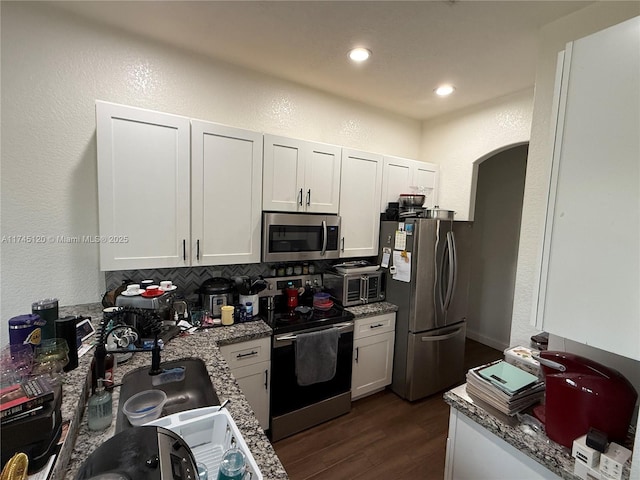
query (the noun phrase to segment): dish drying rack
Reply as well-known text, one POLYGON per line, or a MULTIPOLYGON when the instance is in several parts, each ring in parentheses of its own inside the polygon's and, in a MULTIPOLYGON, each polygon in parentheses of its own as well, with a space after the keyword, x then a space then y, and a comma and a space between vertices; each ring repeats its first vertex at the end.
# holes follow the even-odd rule
POLYGON ((256 462, 233 419, 228 411, 217 406, 213 406, 189 410, 166 416, 145 424, 149 426, 157 426, 165 428, 174 432, 183 438, 191 450, 197 462, 206 465, 209 479, 217 479, 221 460, 226 450, 236 447, 242 451, 246 459, 246 471, 242 480, 263 480, 263 476, 256 462))

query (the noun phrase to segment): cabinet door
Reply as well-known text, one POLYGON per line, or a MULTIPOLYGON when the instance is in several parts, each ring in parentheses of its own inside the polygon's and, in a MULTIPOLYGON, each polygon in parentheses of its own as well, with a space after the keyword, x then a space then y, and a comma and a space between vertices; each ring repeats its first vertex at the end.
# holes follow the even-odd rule
POLYGON ((305 157, 304 205, 304 211, 311 213, 318 213, 337 214, 339 209, 340 193, 341 147, 310 142, 306 142, 305 157))
POLYGON ((378 254, 378 247, 380 216, 378 207, 381 197, 383 160, 380 155, 343 149, 340 182, 340 203, 341 231, 342 236, 340 256, 344 258, 351 257, 374 256, 378 254))
POLYGON ((382 212, 386 210, 389 202, 398 202, 399 195, 403 193, 411 193, 408 187, 412 185, 414 173, 412 167, 412 161, 407 159, 392 157, 384 157, 382 196, 380 207, 382 212))
POLYGON ((261 209, 262 195, 262 137, 260 133, 194 120, 192 124, 192 162, 191 259, 192 265, 211 265, 260 263, 261 209))
POLYGON ((424 162, 416 162, 415 167, 413 185, 420 187, 422 187, 425 195, 425 203, 422 205, 426 208, 432 208, 437 205, 438 183, 438 165, 424 162))
POLYGON ((640 304, 638 300, 640 280, 640 145, 638 138, 640 115, 637 107, 640 103, 640 16, 569 44, 565 53, 556 133, 538 309, 539 325, 551 333, 634 359, 640 360, 640 304))
POLYGON ((122 270, 185 266, 189 264, 190 160, 190 127, 189 118, 97 101, 96 105, 99 214, 100 235, 105 239, 100 244, 100 270, 122 270))
POLYGON ((351 394, 353 400, 374 392, 380 390, 391 383, 392 377, 393 353, 395 336, 393 331, 388 333, 371 336, 359 339, 354 341, 354 357, 351 394))
POLYGON ((270 362, 262 362, 237 368, 231 370, 240 388, 254 411, 255 415, 263 429, 267 430, 269 426, 270 368, 270 362))
POLYGON ((304 211, 304 161, 305 141, 264 134, 264 160, 263 165, 264 169, 263 188, 263 211, 280 211, 291 212, 304 211))

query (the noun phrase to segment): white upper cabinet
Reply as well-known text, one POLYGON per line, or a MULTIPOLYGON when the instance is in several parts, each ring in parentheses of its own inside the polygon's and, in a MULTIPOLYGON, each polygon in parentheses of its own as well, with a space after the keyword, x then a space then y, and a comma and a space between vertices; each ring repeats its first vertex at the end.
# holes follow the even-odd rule
POLYGON ((260 261, 262 162, 262 134, 256 132, 223 126, 218 124, 192 120, 192 150, 191 265, 210 265, 256 263, 260 261))
POLYGON ((96 102, 98 179, 100 247, 100 270, 138 269, 164 267, 176 267, 188 265, 190 190, 189 174, 190 168, 190 127, 188 118, 103 102, 96 102))
POLYGON ((317 143, 265 134, 264 141, 263 211, 277 211, 338 214, 339 202, 341 148, 337 146, 317 143))
POLYGON ((100 243, 100 265, 102 270, 115 270, 250 263, 258 263, 260 258, 262 163, 262 134, 168 114, 96 101, 100 235, 106 239, 100 243))
POLYGON ((439 166, 435 164, 397 157, 385 156, 384 161, 382 192, 382 197, 380 207, 380 211, 384 212, 387 208, 389 202, 398 202, 399 194, 418 193, 413 187, 421 187, 424 189, 425 199, 424 207, 431 208, 437 204, 438 176, 439 166))
POLYGON ((340 256, 344 258, 351 257, 374 256, 378 254, 378 244, 380 217, 378 206, 381 198, 383 162, 382 156, 343 148, 342 153, 342 160, 340 192, 341 241, 340 256))
POLYGON ((557 335, 640 361, 640 268, 640 143, 638 139, 640 126, 640 16, 613 27, 568 44, 557 78, 560 82, 556 131, 537 315, 537 326, 557 335))

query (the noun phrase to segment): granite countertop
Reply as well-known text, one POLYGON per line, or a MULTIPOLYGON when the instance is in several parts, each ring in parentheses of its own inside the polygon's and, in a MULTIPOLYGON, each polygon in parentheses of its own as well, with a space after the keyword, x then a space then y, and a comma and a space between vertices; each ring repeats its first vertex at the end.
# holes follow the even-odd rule
MULTIPOLYGON (((578 476, 574 474, 574 459, 571 455, 571 450, 551 440, 542 432, 537 432, 530 426, 514 418, 512 422, 506 423, 477 405, 473 401, 466 393, 466 383, 444 393, 444 400, 448 404, 523 453, 535 460, 555 474, 564 479, 571 480, 580 480, 578 476)), ((627 462, 623 471, 622 479, 628 479, 630 475, 630 462, 627 462)))
POLYGON ((376 302, 367 304, 349 307, 344 309, 354 314, 356 319, 385 314, 385 313, 396 312, 398 311, 398 307, 392 303, 386 302, 376 302))
MULTIPOLYGON (((228 410, 238 427, 265 479, 288 479, 287 475, 271 444, 266 436, 219 350, 218 345, 231 344, 271 336, 273 330, 261 320, 225 327, 211 328, 188 335, 176 337, 166 344, 162 352, 162 362, 188 357, 198 357, 204 360, 215 390, 221 402, 229 399, 228 410)), ((64 420, 70 420, 69 432, 53 469, 51 479, 73 479, 85 459, 100 445, 115 433, 115 420, 120 389, 113 389, 113 404, 114 420, 109 428, 101 433, 88 431, 86 418, 87 376, 93 355, 91 351, 79 359, 79 367, 65 374, 63 380, 63 391, 62 414, 64 420)), ((95 325, 102 319, 102 304, 89 304, 72 307, 60 307, 60 315, 79 315, 90 316, 95 325)), ((151 356, 144 353, 137 353, 130 359, 116 368, 114 374, 117 384, 128 371, 150 364, 151 356)))

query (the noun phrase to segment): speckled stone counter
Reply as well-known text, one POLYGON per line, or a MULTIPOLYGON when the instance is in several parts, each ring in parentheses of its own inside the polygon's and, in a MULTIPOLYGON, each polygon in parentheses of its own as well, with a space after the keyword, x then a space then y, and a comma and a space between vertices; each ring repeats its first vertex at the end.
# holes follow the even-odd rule
MULTIPOLYGON (((443 398, 449 405, 465 415, 475 422, 536 461, 561 478, 571 480, 580 480, 578 476, 574 475, 574 460, 569 449, 558 444, 549 439, 543 432, 536 432, 531 427, 516 420, 510 425, 495 417, 473 402, 466 393, 466 384, 457 387, 445 393, 443 398)), ((624 469, 622 479, 628 479, 630 475, 629 462, 624 469)))
MULTIPOLYGON (((215 390, 221 402, 229 399, 228 410, 241 432, 265 479, 288 479, 287 474, 233 376, 226 362, 220 353, 217 345, 232 344, 272 335, 272 329, 260 320, 226 327, 219 327, 203 330, 191 335, 177 337, 168 342, 162 352, 162 362, 188 357, 198 357, 204 360, 215 390)), ((52 479, 73 479, 82 463, 90 453, 115 433, 115 417, 117 410, 119 389, 113 389, 113 404, 114 420, 109 428, 103 432, 88 431, 85 408, 88 389, 86 383, 92 356, 91 352, 80 358, 78 368, 64 375, 62 415, 64 420, 70 419, 69 434, 62 448, 53 471, 52 479)), ((151 364, 151 354, 137 353, 130 360, 118 366, 115 372, 115 382, 119 382, 126 373, 139 367, 151 364)), ((90 316, 98 323, 102 317, 102 307, 99 303, 59 309, 62 315, 81 315, 90 316)))
POLYGON ((363 305, 360 305, 346 308, 346 310, 354 314, 355 318, 361 318, 385 314, 385 313, 396 312, 398 311, 398 307, 392 303, 386 302, 376 302, 363 305))

